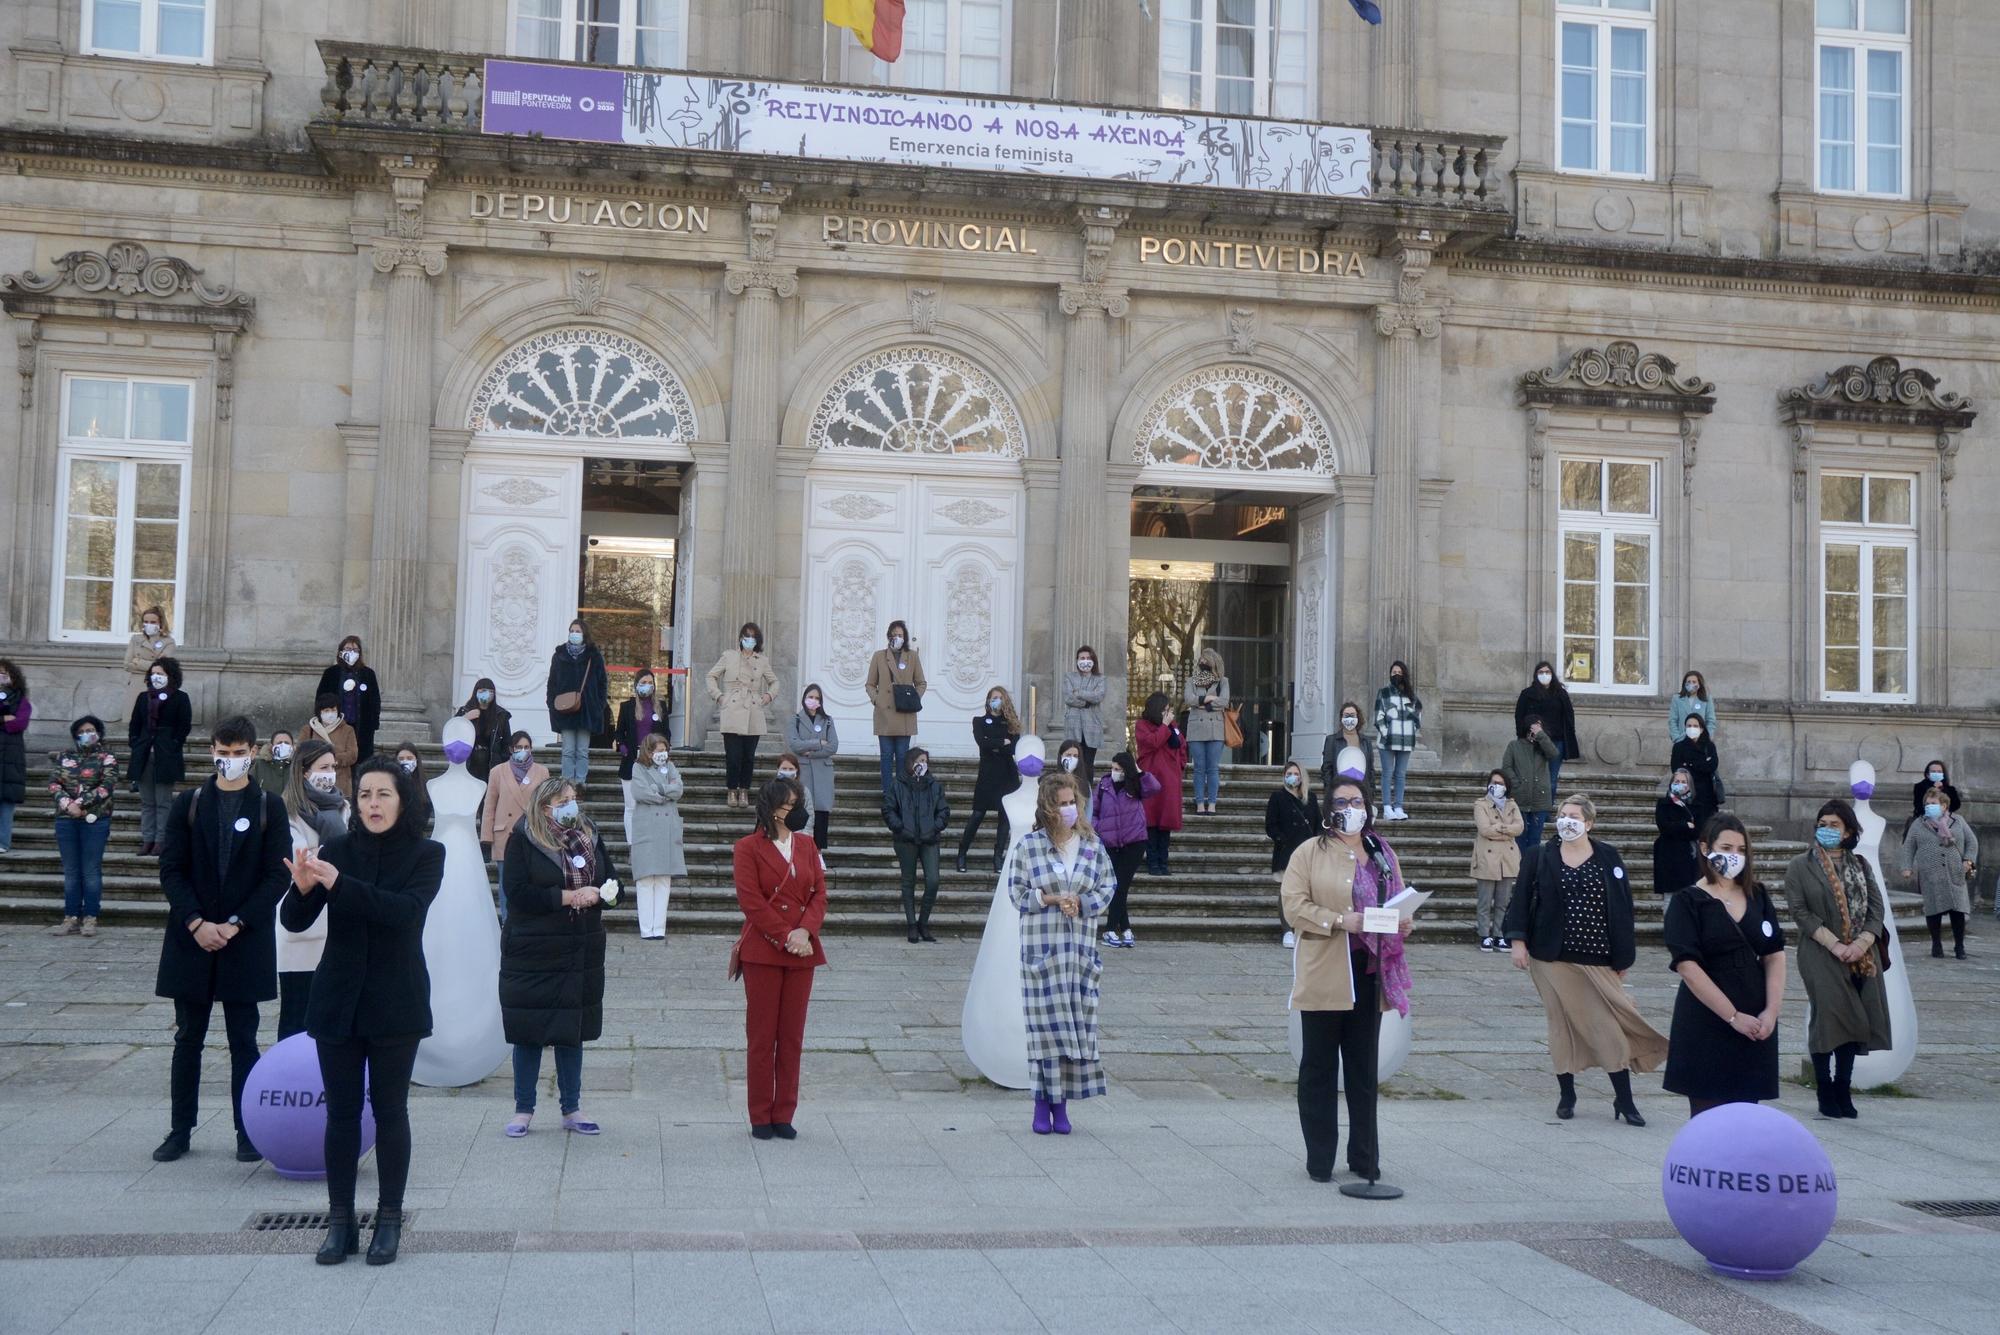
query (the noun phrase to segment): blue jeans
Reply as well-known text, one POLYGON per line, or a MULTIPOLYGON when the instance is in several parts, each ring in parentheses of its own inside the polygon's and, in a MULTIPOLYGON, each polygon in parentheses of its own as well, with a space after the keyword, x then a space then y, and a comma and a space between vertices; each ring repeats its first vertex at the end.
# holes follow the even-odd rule
POLYGON ((1219 767, 1225 744, 1221 739, 1189 742, 1194 775, 1194 799, 1197 804, 1211 804, 1216 801, 1219 788, 1219 767))
POLYGON ((94 917, 99 916, 102 890, 102 862, 110 831, 110 820, 102 818, 93 823, 82 820, 60 818, 55 821, 55 833, 64 875, 64 912, 66 917, 94 917))
POLYGON ((562 777, 574 783, 581 783, 586 779, 589 771, 589 756, 590 732, 582 729, 560 731, 561 749, 560 772, 562 777))
POLYGON ((1407 772, 1411 751, 1394 751, 1385 747, 1380 749, 1381 765, 1381 804, 1386 808, 1401 809, 1405 798, 1407 772))
POLYGON ((1558 780, 1564 761, 1560 756, 1549 762, 1550 784, 1551 800, 1559 802, 1558 791, 1558 780))
POLYGON ((1524 855, 1542 843, 1544 829, 1549 813, 1545 811, 1523 813, 1524 830, 1516 842, 1524 855))
MULTIPOLYGON (((515 1044, 512 1049, 516 1113, 532 1114, 536 1107, 537 1089, 543 1046, 515 1044)), ((553 1050, 560 1106, 564 1116, 573 1115, 580 1108, 581 1046, 554 1045, 553 1050)))
POLYGON ((880 754, 880 774, 882 790, 886 796, 893 780, 901 771, 912 739, 907 736, 878 736, 878 746, 880 754))
POLYGON ((17 804, 0 802, 0 850, 11 849, 15 812, 17 804))

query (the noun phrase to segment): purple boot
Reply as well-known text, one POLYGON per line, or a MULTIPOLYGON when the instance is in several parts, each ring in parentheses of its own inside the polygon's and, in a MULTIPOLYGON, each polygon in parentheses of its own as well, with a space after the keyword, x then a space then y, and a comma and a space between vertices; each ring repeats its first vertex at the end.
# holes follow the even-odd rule
POLYGON ((1054 1133, 1060 1135, 1067 1135, 1071 1133, 1071 1125, 1067 1116, 1066 1101, 1050 1104, 1051 1124, 1054 1133))
POLYGON ((1052 1107, 1048 1100, 1037 1095, 1035 1102, 1032 1129, 1036 1135, 1049 1135, 1052 1128, 1052 1107))

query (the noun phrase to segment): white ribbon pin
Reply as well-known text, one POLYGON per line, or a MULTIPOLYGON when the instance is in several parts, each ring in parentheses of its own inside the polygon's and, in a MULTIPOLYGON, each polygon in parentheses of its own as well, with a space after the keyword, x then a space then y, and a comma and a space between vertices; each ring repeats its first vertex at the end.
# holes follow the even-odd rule
POLYGON ((354 691, 356 688, 356 681, 352 678, 348 678, 343 681, 342 686, 342 691, 354 691))
POLYGON ((575 868, 582 869, 586 864, 586 860, 584 856, 580 855, 573 855, 570 859, 571 865, 575 868))
POLYGON ((234 823, 234 828, 236 832, 241 833, 247 832, 250 828, 251 822, 247 817, 239 817, 234 823))

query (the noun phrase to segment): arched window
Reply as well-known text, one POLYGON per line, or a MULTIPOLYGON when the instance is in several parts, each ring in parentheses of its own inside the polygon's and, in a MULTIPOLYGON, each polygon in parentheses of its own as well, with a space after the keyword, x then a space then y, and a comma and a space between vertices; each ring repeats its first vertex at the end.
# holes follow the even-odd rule
POLYGON ((1139 424, 1133 458, 1136 463, 1260 473, 1288 473, 1330 478, 1339 471, 1330 433, 1316 411, 1291 384, 1267 372, 1240 365, 1209 367, 1185 378, 1154 405, 1139 424))
POLYGON ((812 419, 812 438, 820 450, 937 455, 978 456, 1018 459, 1025 455, 1025 436, 1018 414, 999 386, 973 363, 935 348, 907 346, 876 353, 851 368, 826 395, 812 419))
POLYGON ((514 348, 484 377, 473 399, 468 426, 479 432, 592 439, 685 442, 698 436, 695 419, 686 389, 657 356, 631 338, 594 329, 571 328, 541 334, 514 348))

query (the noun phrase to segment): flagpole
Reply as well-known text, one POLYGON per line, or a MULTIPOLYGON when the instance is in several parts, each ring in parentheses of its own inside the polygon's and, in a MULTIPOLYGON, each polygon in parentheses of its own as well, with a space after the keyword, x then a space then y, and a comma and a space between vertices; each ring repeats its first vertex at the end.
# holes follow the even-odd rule
POLYGON ((1052 66, 1052 79, 1051 96, 1052 100, 1059 100, 1060 53, 1062 38, 1062 0, 1056 0, 1055 9, 1055 33, 1052 66))

